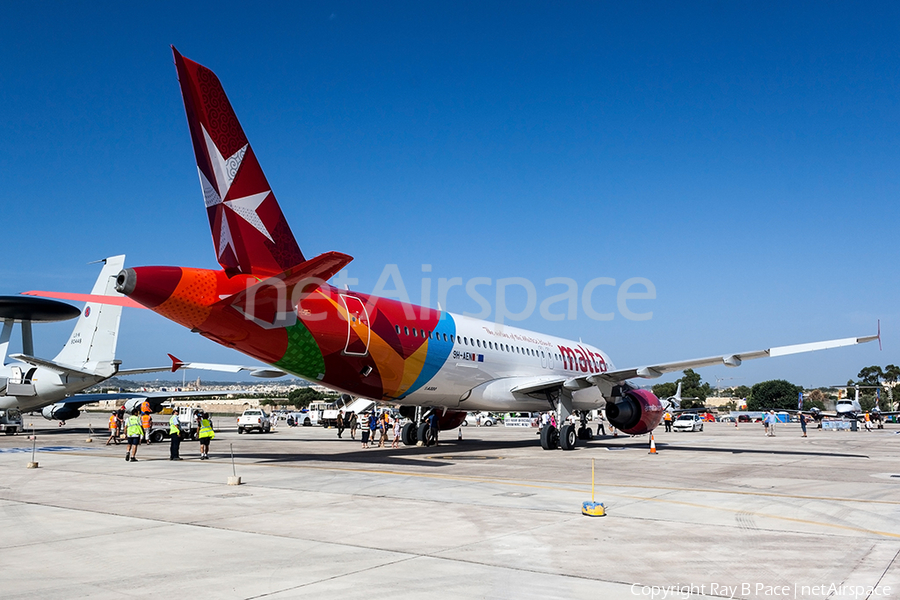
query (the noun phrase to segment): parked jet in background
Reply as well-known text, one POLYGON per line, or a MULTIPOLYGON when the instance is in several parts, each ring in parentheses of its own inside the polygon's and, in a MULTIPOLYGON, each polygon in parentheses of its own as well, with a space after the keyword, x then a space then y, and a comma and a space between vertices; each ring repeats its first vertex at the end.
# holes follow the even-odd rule
POLYGON ((607 354, 591 345, 330 286, 325 282, 353 259, 348 255, 331 251, 306 260, 295 239, 217 77, 210 70, 181 56, 173 49, 215 251, 221 270, 174 267, 137 267, 121 271, 115 288, 136 302, 212 340, 301 377, 345 393, 400 405, 402 413, 416 422, 403 428, 406 444, 425 439, 429 431, 421 419, 432 410, 440 414, 440 429, 457 428, 468 411, 535 411, 553 409, 559 412, 560 431, 548 426, 540 433, 543 448, 573 449, 577 438, 591 436, 584 417, 590 410, 604 407, 609 423, 626 434, 641 434, 653 430, 663 417, 663 404, 649 391, 633 387, 627 380, 711 365, 740 366, 741 361, 858 344, 874 340, 877 336, 856 337, 616 370, 607 354), (565 421, 574 411, 583 415, 579 429, 565 421))
MULTIPOLYGON (((199 369, 232 372, 249 369, 265 376, 282 376, 283 372, 270 369, 201 363, 185 363, 174 358, 171 366, 130 369, 119 369, 120 361, 115 358, 122 307, 122 303, 88 301, 83 310, 55 301, 25 296, 0 298, 0 319, 4 323, 0 332, 0 373, 0 409, 17 409, 23 412, 41 410, 44 417, 53 420, 67 420, 77 417, 82 405, 102 399, 113 400, 117 396, 105 395, 74 395, 113 376, 123 376, 183 369, 199 369), (34 356, 31 322, 64 320, 76 316, 78 320, 64 347, 52 360, 34 356), (23 335, 23 352, 9 355, 13 362, 5 363, 13 326, 20 323, 23 335)), ((124 266, 125 255, 103 259, 104 265, 89 297, 104 299, 121 298, 115 290, 115 278, 124 266)), ((173 397, 222 395, 223 392, 170 392, 158 401, 173 397)))

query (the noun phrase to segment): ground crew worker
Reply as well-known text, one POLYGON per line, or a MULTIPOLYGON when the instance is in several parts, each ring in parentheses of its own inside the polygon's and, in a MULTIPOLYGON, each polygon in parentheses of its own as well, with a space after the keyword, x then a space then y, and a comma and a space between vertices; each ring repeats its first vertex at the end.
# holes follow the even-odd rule
POLYGON ((212 426, 209 414, 210 413, 204 412, 200 420, 199 438, 201 454, 201 460, 208 460, 208 454, 210 441, 216 436, 212 426))
POLYGON ((672 414, 667 410, 663 417, 665 426, 665 432, 672 432, 672 414))
POLYGON ((180 451, 180 444, 182 435, 181 424, 177 410, 174 410, 169 420, 170 428, 170 461, 178 460, 182 460, 179 455, 180 451))
POLYGON ((149 401, 148 400, 144 400, 141 404, 141 413, 145 414, 149 414, 152 412, 149 401))
POLYGON ((141 427, 142 425, 144 439, 147 444, 150 444, 150 433, 152 425, 152 419, 150 413, 145 413, 140 416, 141 427))
POLYGON ((119 444, 118 437, 118 429, 119 423, 117 414, 114 410, 109 417, 109 423, 110 435, 105 445, 109 445, 111 441, 114 441, 117 446, 119 444))
POLYGON ((140 444, 143 431, 140 420, 138 416, 139 410, 135 407, 126 421, 126 432, 128 447, 126 454, 126 461, 137 462, 136 455, 137 448, 140 444))

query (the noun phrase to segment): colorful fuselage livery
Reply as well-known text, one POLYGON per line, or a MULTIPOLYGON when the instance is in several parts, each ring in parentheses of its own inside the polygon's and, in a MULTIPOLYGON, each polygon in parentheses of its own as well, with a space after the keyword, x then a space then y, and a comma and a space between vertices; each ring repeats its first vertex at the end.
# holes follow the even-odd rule
POLYGON ((221 270, 168 267, 139 267, 122 271, 117 281, 117 290, 150 309, 210 339, 303 378, 352 395, 399 404, 440 409, 441 429, 456 427, 470 410, 529 411, 555 409, 565 415, 605 407, 608 419, 626 433, 643 434, 658 426, 664 410, 655 395, 623 383, 637 372, 615 372, 607 354, 590 345, 331 286, 325 282, 353 259, 335 251, 307 260, 301 252, 217 77, 208 69, 185 58, 173 49, 215 250, 221 270))

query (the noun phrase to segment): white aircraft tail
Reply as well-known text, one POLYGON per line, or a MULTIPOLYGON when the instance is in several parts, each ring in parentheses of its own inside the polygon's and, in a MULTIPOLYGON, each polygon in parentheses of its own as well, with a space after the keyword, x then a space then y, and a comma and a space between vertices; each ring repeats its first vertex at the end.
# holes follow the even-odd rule
MULTIPOLYGON (((68 341, 59 354, 55 357, 54 362, 82 369, 104 362, 112 362, 115 358, 118 332, 122 307, 113 305, 87 302, 68 341)), ((104 259, 105 264, 92 290, 91 295, 121 296, 115 289, 115 280, 118 273, 124 268, 125 255, 120 255, 104 259)))
POLYGON ((666 398, 665 402, 667 405, 667 409, 672 410, 676 410, 680 409, 682 400, 681 394, 682 392, 682 383, 678 382, 675 394, 676 395, 666 398))

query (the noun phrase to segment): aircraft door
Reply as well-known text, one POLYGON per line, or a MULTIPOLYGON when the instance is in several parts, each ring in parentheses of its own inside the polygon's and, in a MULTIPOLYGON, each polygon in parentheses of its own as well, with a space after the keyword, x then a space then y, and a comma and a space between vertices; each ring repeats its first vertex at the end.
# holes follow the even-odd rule
POLYGON ((341 293, 340 298, 345 309, 348 323, 347 339, 344 350, 344 354, 349 355, 364 356, 368 354, 368 348, 370 341, 369 316, 365 304, 357 297, 341 293))

